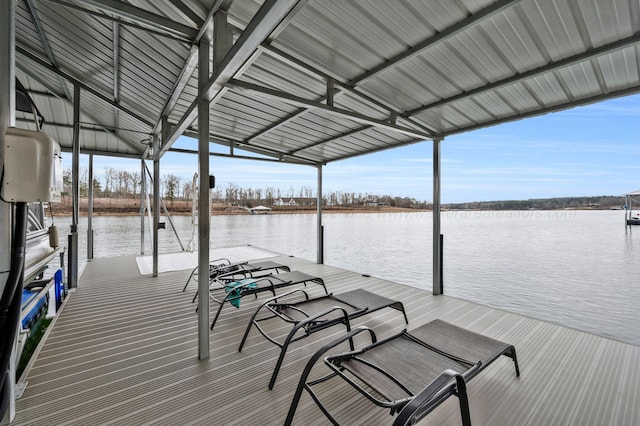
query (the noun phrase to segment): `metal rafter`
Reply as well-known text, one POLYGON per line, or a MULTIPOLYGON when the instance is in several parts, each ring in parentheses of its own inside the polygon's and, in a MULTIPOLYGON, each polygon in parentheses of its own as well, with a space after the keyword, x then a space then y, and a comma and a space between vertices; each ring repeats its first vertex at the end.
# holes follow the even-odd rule
MULTIPOLYGON (((24 0, 27 8, 35 26, 48 59, 54 67, 58 68, 55 56, 49 42, 37 12, 36 4, 36 0, 24 0)), ((119 69, 117 55, 117 41, 118 37, 115 32, 118 24, 114 22, 114 100, 119 103, 118 86, 118 77, 117 70, 119 69)), ((59 97, 71 105, 73 100, 63 76, 57 75, 60 83, 66 95, 59 97)), ((135 149, 138 147, 117 135, 116 133, 104 128, 104 131, 111 134, 119 140, 135 149)), ((118 110, 116 109, 116 118, 115 127, 119 127, 118 118, 118 110)), ((93 116, 87 115, 90 119, 95 120, 93 116)), ((41 81, 40 83, 47 87, 49 86, 41 81)))
POLYGON ((276 99, 288 104, 302 107, 306 109, 312 109, 321 111, 326 114, 353 121, 396 132, 410 136, 426 139, 430 139, 433 136, 410 128, 397 125, 391 122, 377 119, 362 114, 339 108, 329 106, 324 103, 310 100, 262 86, 234 79, 230 79, 227 83, 227 87, 251 91, 260 95, 276 99))
POLYGON ((537 116, 560 111, 573 107, 582 106, 614 98, 632 95, 640 93, 640 86, 634 86, 632 87, 606 93, 578 100, 570 100, 565 103, 555 105, 545 108, 536 109, 532 111, 507 118, 501 118, 491 121, 464 127, 458 129, 443 133, 444 136, 448 136, 469 131, 480 129, 503 123, 537 116))
MULTIPOLYGON (((81 121, 79 122, 81 130, 94 131, 105 131, 111 134, 115 137, 118 136, 112 133, 117 130, 125 132, 136 133, 143 135, 147 137, 152 135, 148 132, 141 131, 135 129, 119 128, 112 126, 108 126, 98 123, 81 121)), ((56 122, 47 121, 45 124, 52 127, 57 127, 73 129, 74 125, 72 124, 56 122)), ((16 119, 16 121, 27 122, 33 122, 33 120, 23 118, 19 119, 16 119)))
MULTIPOLYGON (((148 123, 133 113, 129 113, 129 110, 119 105, 119 103, 112 100, 108 97, 99 93, 95 90, 73 78, 57 68, 36 57, 18 46, 16 46, 16 52, 21 54, 40 65, 73 84, 78 84, 81 88, 129 115, 147 125, 148 123)), ((21 71, 38 82, 49 90, 52 93, 45 95, 55 97, 71 105, 73 100, 64 95, 56 94, 54 90, 31 69, 24 69, 21 67, 21 71)), ((108 126, 102 126, 104 131, 112 135, 120 141, 141 152, 136 144, 123 138, 107 129, 108 126)), ((83 114, 93 121, 100 121, 89 114, 83 114)), ((62 83, 66 88, 66 82, 62 83)), ((47 121, 45 124, 49 124, 47 121)))
POLYGON ((517 74, 502 80, 496 81, 474 89, 422 106, 406 112, 406 115, 413 116, 427 110, 439 107, 489 91, 493 90, 528 79, 582 62, 606 54, 632 46, 640 42, 640 32, 629 37, 582 52, 576 55, 565 58, 528 71, 517 74))
MULTIPOLYGON (((286 161, 274 158, 265 158, 242 155, 229 154, 210 152, 209 155, 211 157, 230 158, 257 161, 277 163, 287 163, 292 164, 312 166, 317 165, 317 162, 307 161, 286 161)), ((168 151, 174 153, 193 154, 197 155, 199 153, 195 150, 180 148, 172 148, 168 151)))
POLYGON ((294 154, 301 151, 312 148, 316 146, 328 143, 345 138, 346 137, 354 135, 374 127, 373 125, 367 125, 359 128, 353 129, 325 139, 323 139, 296 149, 288 151, 288 154, 294 154))
MULTIPOLYGON (((390 149, 411 145, 418 143, 427 142, 422 138, 414 138, 401 143, 397 143, 392 146, 386 146, 380 147, 367 151, 366 154, 370 154, 383 151, 390 149)), ((352 154, 340 157, 339 159, 342 160, 360 156, 364 153, 360 152, 357 152, 352 154)))
MULTIPOLYGON (((58 67, 54 54, 51 48, 37 12, 36 0, 24 0, 24 2, 35 26, 43 48, 50 62, 54 67, 58 67)), ((63 78, 59 76, 59 80, 65 93, 65 96, 68 100, 72 100, 72 96, 63 78)))
MULTIPOLYGON (((113 93, 113 97, 115 102, 120 103, 120 24, 114 21, 113 26, 113 93)), ((116 128, 120 127, 119 126, 119 110, 114 107, 114 123, 116 128)))
MULTIPOLYGON (((266 147, 255 145, 247 145, 244 141, 235 139, 224 135, 215 134, 214 132, 210 132, 210 142, 226 146, 233 147, 258 154, 263 155, 267 155, 273 157, 280 157, 275 161, 286 162, 290 162, 300 164, 316 165, 318 161, 301 155, 291 154, 285 154, 279 151, 266 147)), ((183 135, 197 139, 197 132, 188 129, 183 135)), ((176 149, 172 148, 168 151, 173 151, 176 149)), ((235 154, 231 154, 230 156, 235 156, 235 154)))
POLYGON ((46 1, 60 5, 64 7, 80 11, 82 13, 102 19, 118 23, 125 26, 138 29, 159 36, 176 40, 182 42, 191 43, 192 40, 187 36, 179 35, 165 31, 150 28, 150 27, 137 24, 137 23, 122 19, 122 18, 109 15, 105 12, 97 12, 93 10, 73 4, 67 2, 62 0, 44 0, 46 1))
POLYGON ((123 106, 119 103, 90 86, 82 82, 65 72, 41 59, 25 49, 19 46, 16 46, 16 53, 18 53, 35 63, 60 76, 70 83, 79 85, 83 90, 89 92, 103 101, 117 108, 131 117, 148 126, 153 128, 153 123, 131 110, 123 106))
POLYGON ((191 40, 195 39, 198 33, 197 29, 181 24, 163 16, 158 15, 125 2, 117 0, 75 0, 78 2, 112 14, 118 17, 132 20, 132 21, 149 27, 157 31, 168 33, 181 37, 186 37, 191 40))
MULTIPOLYGON (((68 98, 64 95, 58 94, 38 75, 31 70, 27 70, 20 68, 21 71, 48 89, 52 93, 45 93, 32 91, 27 89, 29 93, 38 96, 44 96, 59 99, 73 106, 73 100, 68 98)), ((137 145, 132 142, 125 139, 109 130, 108 126, 101 126, 101 128, 124 144, 128 145, 136 150, 139 150, 137 145)), ((82 113, 88 118, 97 122, 98 120, 90 114, 82 113)), ((46 120, 45 125, 55 125, 47 121, 46 120)))
POLYGON ((188 5, 184 4, 181 0, 168 0, 187 17, 199 28, 203 26, 204 20, 192 9, 188 5))
POLYGON ((197 44, 204 34, 205 29, 209 26, 214 14, 219 10, 227 10, 230 4, 230 0, 217 0, 210 9, 206 18, 202 23, 199 31, 190 49, 190 52, 169 96, 164 105, 156 123, 153 129, 154 133, 158 131, 162 122, 162 117, 168 117, 182 94, 197 66, 197 44))
POLYGON ((251 59, 257 53, 257 48, 278 26, 298 4, 300 0, 266 0, 223 60, 214 72, 204 89, 192 103, 175 127, 156 155, 162 156, 182 133, 193 123, 197 115, 197 107, 199 100, 205 96, 214 103, 225 90, 224 84, 230 79, 242 68, 246 61, 251 59))
POLYGON ((355 86, 361 84, 365 81, 378 75, 391 68, 396 66, 402 62, 423 53, 426 50, 434 46, 447 40, 479 22, 492 16, 518 3, 523 0, 502 0, 494 3, 462 20, 431 37, 419 43, 407 50, 349 81, 348 85, 355 86))
MULTIPOLYGON (((365 102, 389 115, 391 123, 395 119, 400 118, 404 120, 412 126, 422 130, 432 138, 438 136, 434 130, 408 117, 403 116, 391 107, 363 93, 354 87, 348 85, 339 81, 336 77, 329 75, 299 60, 267 43, 263 43, 260 48, 267 53, 273 55, 299 69, 317 76, 327 81, 332 81, 334 88, 333 97, 335 98, 345 94, 350 93, 360 98, 365 102)), ((286 116, 282 119, 264 128, 247 138, 246 142, 250 143, 264 135, 279 128, 284 125, 305 114, 309 110, 305 108, 300 108, 297 111, 286 116)), ((317 102, 327 102, 327 94, 316 99, 317 102)), ((320 143, 313 143, 307 147, 313 147, 320 143)), ((362 128, 363 131, 371 127, 366 126, 362 128)), ((329 141, 335 140, 332 137, 329 141)))
MULTIPOLYGON (((354 90, 356 86, 411 58, 420 54, 432 47, 447 40, 473 25, 498 13, 518 3, 523 0, 502 0, 490 5, 478 12, 436 34, 377 66, 347 82, 341 82, 342 89, 350 91, 362 97, 366 96, 354 90)), ((263 130, 252 135, 247 141, 251 141, 279 127, 304 114, 306 110, 302 109, 289 115, 276 124, 268 127, 263 130)), ((263 44, 263 48, 286 59, 289 55, 274 48, 268 44, 263 44)), ((427 132, 433 137, 438 136, 436 132, 419 123, 411 123, 418 126, 427 132)), ((294 60, 303 64, 303 68, 322 76, 321 72, 300 61, 294 60)), ((368 102, 376 102, 378 106, 385 105, 381 102, 377 101, 372 98, 368 98, 368 102)), ((383 107, 390 112, 394 110, 388 106, 383 107)), ((408 115, 401 114, 407 119, 408 115)), ((324 78, 331 78, 325 74, 324 78)), ((342 91, 335 94, 346 93, 342 91)))

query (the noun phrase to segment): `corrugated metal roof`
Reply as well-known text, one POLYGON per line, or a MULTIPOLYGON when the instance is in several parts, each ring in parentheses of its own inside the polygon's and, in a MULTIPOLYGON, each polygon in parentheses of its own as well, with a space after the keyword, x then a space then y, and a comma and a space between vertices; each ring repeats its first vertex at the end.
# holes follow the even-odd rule
MULTIPOLYGON (((171 130, 161 152, 166 152, 179 135, 197 133, 197 43, 215 13, 225 12, 235 45, 209 80, 211 140, 288 161, 318 164, 461 132, 640 91, 640 6, 636 0, 586 0, 456 1, 440 0, 380 2, 376 1, 255 1, 135 0, 116 2, 104 0, 31 0, 17 3, 16 23, 17 74, 48 121, 44 128, 68 150, 72 145, 73 109, 73 84, 81 86, 81 151, 143 157, 146 146, 140 142, 161 130, 162 117, 167 115, 171 130), (333 94, 333 105, 327 105, 328 92, 333 94)), ((17 124, 28 127, 24 116, 17 124)))

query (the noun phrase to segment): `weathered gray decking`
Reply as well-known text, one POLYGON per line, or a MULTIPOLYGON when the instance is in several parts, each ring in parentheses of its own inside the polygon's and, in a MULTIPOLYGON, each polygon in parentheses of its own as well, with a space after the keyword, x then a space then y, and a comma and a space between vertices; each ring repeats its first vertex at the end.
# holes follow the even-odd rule
MULTIPOLYGON (((189 271, 163 273, 158 277, 140 276, 133 257, 95 260, 88 264, 80 280, 79 287, 66 304, 28 376, 28 387, 17 403, 16 425, 100 425, 282 424, 300 372, 309 355, 323 342, 343 331, 337 328, 291 346, 273 392, 266 388, 278 350, 253 331, 242 354, 236 349, 247 321, 257 302, 249 298, 243 299, 241 308, 226 307, 211 336, 212 358, 206 361, 197 361, 197 321, 191 301, 195 285, 185 293, 181 291, 189 271)), ((360 287, 404 301, 412 328, 437 317, 516 345, 522 374, 516 379, 511 361, 504 356, 469 384, 472 420, 476 425, 638 425, 640 418, 640 348, 445 296, 435 297, 425 291, 294 258, 275 258, 297 269, 324 277, 330 291, 337 292, 360 287)), ((348 387, 333 384, 324 395, 329 405, 346 424, 389 424, 392 419, 385 410, 374 409, 348 387)), ((404 323, 396 312, 384 310, 362 320, 385 336, 402 328, 404 323)), ((457 401, 452 397, 422 422, 426 424, 460 424, 457 401)), ((324 424, 328 423, 306 394, 296 416, 296 424, 324 424)))

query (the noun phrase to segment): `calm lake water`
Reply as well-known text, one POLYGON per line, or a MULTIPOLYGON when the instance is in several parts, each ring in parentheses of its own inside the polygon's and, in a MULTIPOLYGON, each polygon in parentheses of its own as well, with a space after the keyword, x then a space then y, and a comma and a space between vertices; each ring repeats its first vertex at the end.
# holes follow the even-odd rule
MULTIPOLYGON (((442 212, 442 231, 444 238, 444 278, 445 294, 586 331, 603 336, 640 345, 640 227, 625 227, 623 211, 527 211, 465 212, 442 212)), ((325 263, 430 290, 432 285, 431 251, 432 213, 323 214, 325 233, 325 263)), ((212 216, 212 247, 226 247, 247 244, 316 261, 316 215, 297 215, 212 216)), ((93 218, 95 234, 94 258, 140 253, 140 217, 102 217, 93 218)), ((167 230, 160 230, 160 253, 179 251, 180 246, 167 221, 167 230)), ((191 217, 178 216, 172 218, 185 248, 192 236, 191 217)), ((87 217, 80 217, 80 258, 86 257, 87 217)), ((70 218, 54 219, 62 237, 69 230, 70 218)), ((150 254, 149 229, 146 223, 146 254, 150 254)))

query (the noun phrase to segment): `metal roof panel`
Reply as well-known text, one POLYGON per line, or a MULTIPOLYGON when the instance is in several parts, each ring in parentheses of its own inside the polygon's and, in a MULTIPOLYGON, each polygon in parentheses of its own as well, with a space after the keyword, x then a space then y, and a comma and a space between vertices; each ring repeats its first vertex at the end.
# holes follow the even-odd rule
POLYGON ((71 146, 68 126, 74 82, 81 84, 82 122, 97 123, 104 135, 91 138, 83 127, 83 149, 142 156, 141 140, 158 129, 164 113, 171 124, 192 134, 197 130, 197 120, 190 124, 184 114, 195 110, 198 82, 191 46, 203 20, 217 7, 225 7, 237 49, 247 48, 233 73, 209 85, 216 95, 210 109, 211 136, 225 144, 234 143, 265 149, 276 158, 296 153, 308 160, 322 163, 404 144, 420 139, 454 133, 640 90, 640 6, 636 0, 462 0, 455 2, 440 0, 381 2, 374 0, 347 2, 339 0, 286 2, 191 0, 132 0, 128 2, 37 2, 34 14, 28 8, 29 2, 17 2, 16 30, 18 74, 30 80, 29 90, 53 94, 36 96, 36 104, 60 125, 52 130, 65 146, 71 146), (332 107, 324 105, 328 79, 338 82, 332 107), (263 7, 283 8, 275 21, 264 23, 263 7), (272 93, 246 83, 278 91, 272 93), (252 39, 258 33, 267 35, 252 39))

